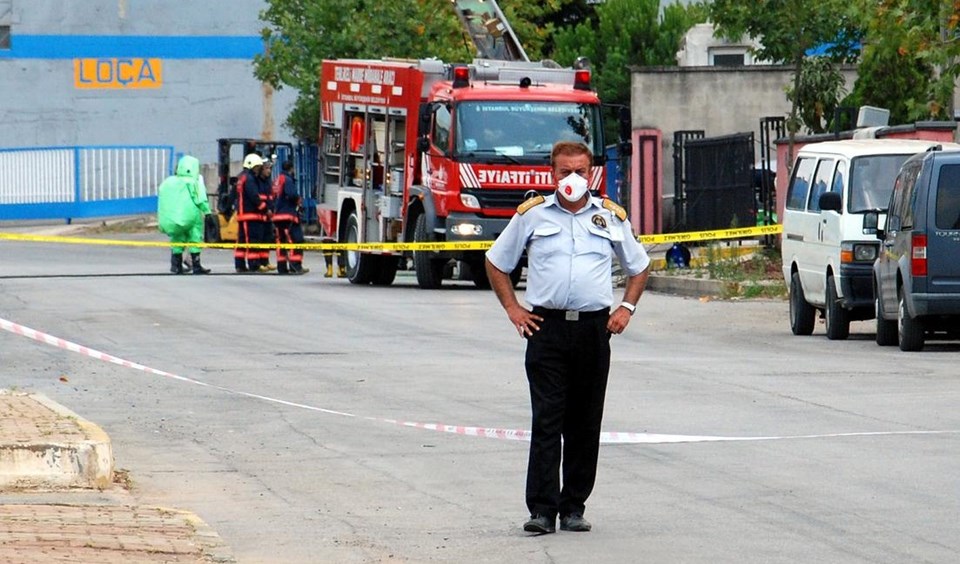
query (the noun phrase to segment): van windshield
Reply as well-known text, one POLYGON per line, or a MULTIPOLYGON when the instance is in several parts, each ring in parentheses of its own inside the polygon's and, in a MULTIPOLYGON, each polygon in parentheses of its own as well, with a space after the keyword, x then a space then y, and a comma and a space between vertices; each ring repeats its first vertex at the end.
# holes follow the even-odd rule
POLYGON ((851 165, 849 200, 847 209, 852 213, 860 213, 872 210, 886 211, 897 175, 901 166, 910 155, 889 154, 887 155, 873 155, 854 158, 851 165))

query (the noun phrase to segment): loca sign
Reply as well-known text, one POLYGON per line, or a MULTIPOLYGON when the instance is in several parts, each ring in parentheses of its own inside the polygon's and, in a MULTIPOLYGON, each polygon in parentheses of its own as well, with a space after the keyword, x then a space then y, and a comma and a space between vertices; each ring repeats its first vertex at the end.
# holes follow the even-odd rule
POLYGON ((90 59, 74 59, 74 70, 75 88, 82 89, 155 89, 162 87, 162 63, 160 59, 154 58, 147 59, 141 58, 90 58, 90 59))

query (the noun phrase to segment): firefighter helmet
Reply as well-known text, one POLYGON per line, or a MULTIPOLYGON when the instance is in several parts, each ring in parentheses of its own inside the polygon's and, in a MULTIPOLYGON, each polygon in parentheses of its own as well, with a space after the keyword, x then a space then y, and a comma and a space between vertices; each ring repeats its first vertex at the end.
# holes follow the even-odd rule
POLYGON ((253 153, 247 155, 244 159, 243 164, 243 168, 247 169, 251 169, 257 166, 261 166, 264 162, 262 158, 258 155, 253 153))

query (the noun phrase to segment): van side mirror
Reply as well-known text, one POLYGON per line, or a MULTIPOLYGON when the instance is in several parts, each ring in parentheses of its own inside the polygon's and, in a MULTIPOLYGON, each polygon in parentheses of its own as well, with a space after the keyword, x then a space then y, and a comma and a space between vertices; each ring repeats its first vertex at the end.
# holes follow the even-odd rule
POLYGON ((879 232, 879 211, 873 210, 865 213, 863 217, 863 223, 862 232, 868 235, 872 234, 877 236, 879 232))
POLYGON ((842 207, 842 198, 840 192, 825 192, 819 197, 818 204, 821 211, 834 211, 840 214, 842 207))
POLYGON ((901 230, 901 219, 897 216, 889 216, 888 214, 887 220, 886 231, 891 232, 895 232, 901 230))

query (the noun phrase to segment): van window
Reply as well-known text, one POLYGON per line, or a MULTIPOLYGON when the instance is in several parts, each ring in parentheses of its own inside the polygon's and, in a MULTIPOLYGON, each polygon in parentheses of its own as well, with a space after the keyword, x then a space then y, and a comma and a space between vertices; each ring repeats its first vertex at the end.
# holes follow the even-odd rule
POLYGON ((872 210, 885 210, 889 202, 894 182, 901 166, 910 155, 873 155, 855 158, 851 162, 849 201, 847 208, 850 212, 857 213, 872 210))
POLYGON ((828 187, 832 185, 834 172, 835 161, 832 159, 821 159, 818 166, 809 201, 808 208, 811 211, 820 211, 819 199, 822 194, 828 191, 828 187))
POLYGON ((830 191, 832 192, 843 193, 844 180, 846 176, 846 161, 838 161, 836 170, 833 181, 833 184, 830 191))
POLYGON ((960 229, 960 165, 945 165, 941 167, 937 190, 936 207, 936 227, 942 229, 960 229))
POLYGON ((788 190, 787 200, 785 205, 787 209, 800 210, 804 209, 808 194, 816 162, 816 158, 806 157, 799 158, 795 167, 794 176, 788 190))
POLYGON ((918 161, 905 168, 902 174, 902 185, 899 189, 899 201, 897 205, 898 213, 900 220, 901 229, 909 229, 913 227, 914 218, 913 209, 915 189, 917 179, 922 169, 921 165, 918 161))

